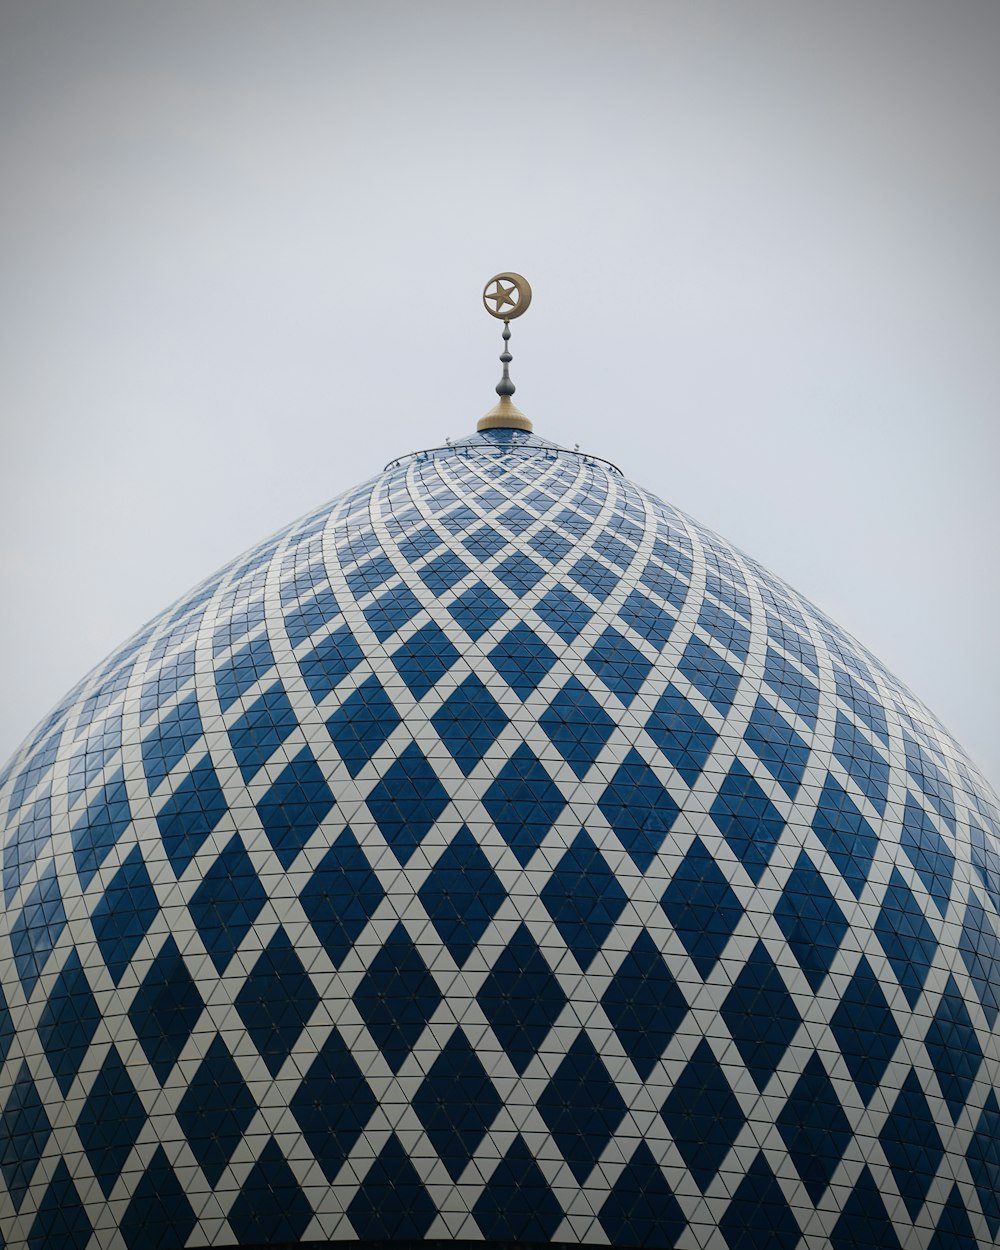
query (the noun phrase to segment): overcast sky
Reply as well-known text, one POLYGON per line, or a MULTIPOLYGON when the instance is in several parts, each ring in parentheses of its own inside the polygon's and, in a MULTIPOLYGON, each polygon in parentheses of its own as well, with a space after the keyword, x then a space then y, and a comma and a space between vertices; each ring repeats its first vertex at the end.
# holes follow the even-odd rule
POLYGON ((512 341, 517 401, 544 437, 593 451, 758 558, 853 632, 934 710, 996 785, 1000 779, 998 708, 1000 349, 1000 4, 995 2, 560 2, 352 3, 324 0, 0 0, 0 413, 3 423, 0 757, 5 757, 73 682, 169 601, 259 538, 379 470, 394 455, 468 433, 495 398, 500 337, 479 303, 483 282, 500 269, 524 272, 536 294, 512 341))

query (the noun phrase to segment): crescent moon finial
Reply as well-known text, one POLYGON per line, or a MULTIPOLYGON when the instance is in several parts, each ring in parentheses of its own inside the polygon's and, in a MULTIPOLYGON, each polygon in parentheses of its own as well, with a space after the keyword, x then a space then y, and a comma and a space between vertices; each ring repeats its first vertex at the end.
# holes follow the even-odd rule
POLYGON ((500 358, 503 365, 502 377, 496 388, 500 401, 478 422, 477 431, 495 428, 511 428, 531 432, 532 424, 510 400, 516 389, 509 373, 509 366, 513 358, 509 349, 511 334, 509 322, 524 313, 530 304, 532 295, 531 288, 526 279, 514 272, 504 272, 496 275, 487 282, 483 292, 483 304, 490 315, 505 322, 502 334, 504 345, 500 358))

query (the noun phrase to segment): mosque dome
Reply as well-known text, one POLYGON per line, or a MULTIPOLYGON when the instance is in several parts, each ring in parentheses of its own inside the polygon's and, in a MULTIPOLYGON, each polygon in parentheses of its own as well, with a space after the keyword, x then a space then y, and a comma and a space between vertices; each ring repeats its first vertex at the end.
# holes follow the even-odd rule
POLYGON ((0 1060, 0 1234, 8 1250, 177 1250, 181 1247, 452 1241, 726 1250, 974 1250, 1000 1234, 1000 819, 992 790, 941 726, 869 653, 777 577, 598 458, 559 447, 496 415, 472 438, 405 457, 236 560, 150 623, 74 689, 19 750, 0 778, 0 1060))

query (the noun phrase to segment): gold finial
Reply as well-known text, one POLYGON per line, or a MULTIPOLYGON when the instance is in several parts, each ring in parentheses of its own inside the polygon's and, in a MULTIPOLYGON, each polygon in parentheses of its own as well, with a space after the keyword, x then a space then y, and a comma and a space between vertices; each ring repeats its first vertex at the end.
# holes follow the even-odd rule
POLYGON ((503 272, 490 279, 483 290, 483 304, 490 315, 505 322, 502 337, 505 345, 500 357, 503 366, 503 375, 496 388, 500 401, 478 422, 477 431, 495 428, 512 428, 530 432, 533 425, 510 400, 516 389, 509 375, 509 368, 512 358, 508 345, 511 336, 509 321, 526 312, 531 300, 531 287, 521 275, 511 272, 503 272))

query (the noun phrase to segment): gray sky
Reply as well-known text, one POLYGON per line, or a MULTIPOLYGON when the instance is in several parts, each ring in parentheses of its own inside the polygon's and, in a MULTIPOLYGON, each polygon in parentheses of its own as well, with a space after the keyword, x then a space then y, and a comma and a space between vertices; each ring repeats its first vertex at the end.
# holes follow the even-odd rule
POLYGON ((0 413, 3 419, 0 656, 0 757, 5 757, 70 685, 150 616, 243 548, 406 451, 466 434, 495 399, 500 337, 478 301, 484 280, 503 268, 526 274, 536 298, 512 338, 517 401, 543 436, 592 450, 758 558, 853 632, 934 710, 997 786, 1000 776, 998 640, 1000 244, 1000 4, 964 2, 602 2, 409 3, 223 0, 0 0, 0 413))

